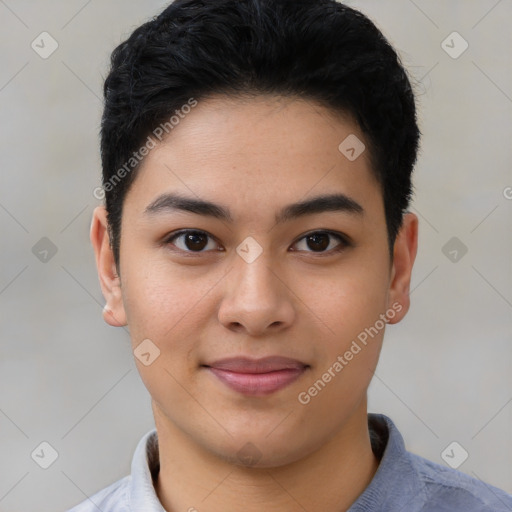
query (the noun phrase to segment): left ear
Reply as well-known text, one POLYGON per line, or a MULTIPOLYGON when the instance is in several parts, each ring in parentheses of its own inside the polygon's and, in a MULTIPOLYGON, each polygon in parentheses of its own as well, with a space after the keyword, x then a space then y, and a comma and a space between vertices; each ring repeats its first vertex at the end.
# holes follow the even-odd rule
POLYGON ((400 322, 408 311, 410 306, 410 288, 411 274, 417 251, 418 239, 418 217, 413 213, 408 212, 404 215, 403 222, 395 241, 388 299, 388 308, 394 304, 398 304, 402 306, 401 308, 395 307, 396 315, 387 322, 391 324, 400 322))

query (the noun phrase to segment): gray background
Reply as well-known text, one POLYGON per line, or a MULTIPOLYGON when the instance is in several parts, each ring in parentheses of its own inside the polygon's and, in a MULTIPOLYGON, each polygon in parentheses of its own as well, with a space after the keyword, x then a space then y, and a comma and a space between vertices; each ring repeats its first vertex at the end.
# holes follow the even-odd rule
MULTIPOLYGON (((1 118, 0 189, 1 262, 0 277, 0 512, 45 512, 65 510, 128 473, 133 450, 141 436, 153 426, 149 397, 137 374, 126 331, 106 326, 101 315, 103 303, 88 235, 92 211, 99 203, 91 192, 101 183, 98 144, 102 84, 111 50, 143 21, 159 12, 168 2, 153 0, 49 0, 39 3, 20 0, 0 0, 0 114, 1 118), (43 30, 49 32, 60 46, 48 59, 42 59, 30 46, 43 30), (46 471, 30 457, 43 440, 51 444, 60 456, 46 471), (32 249, 45 236, 57 247, 57 253, 41 262, 32 249)), ((512 68, 510 64, 512 2, 504 0, 408 0, 362 0, 348 2, 371 16, 398 50, 417 83, 423 144, 415 176, 416 194, 412 208, 420 217, 419 253, 413 275, 411 310, 403 322, 388 328, 381 360, 370 388, 370 410, 390 415, 402 431, 410 450, 445 465, 440 453, 455 440, 470 454, 459 469, 512 493, 512 291, 512 199, 511 147, 512 121, 512 68), (455 60, 440 45, 455 30, 469 43, 469 48, 455 60), (455 245, 442 249, 453 236, 455 245), (462 243, 469 250, 462 257, 462 243)))

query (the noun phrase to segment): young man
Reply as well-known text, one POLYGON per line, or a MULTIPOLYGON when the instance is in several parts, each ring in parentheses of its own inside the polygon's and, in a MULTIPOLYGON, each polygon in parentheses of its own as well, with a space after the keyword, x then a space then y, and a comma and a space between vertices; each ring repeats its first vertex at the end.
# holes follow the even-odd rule
POLYGON ((106 81, 101 148, 106 206, 95 209, 91 233, 105 303, 104 318, 111 326, 129 326, 137 366, 151 396, 156 428, 143 437, 135 451, 131 475, 92 496, 72 511, 118 512, 343 511, 512 511, 512 497, 500 490, 405 451, 403 439, 389 417, 367 413, 366 393, 379 357, 386 323, 398 323, 408 311, 410 278, 417 247, 418 218, 407 210, 419 138, 412 87, 397 55, 376 27, 360 13, 332 0, 177 0, 156 18, 140 27, 113 52, 111 69, 106 81))

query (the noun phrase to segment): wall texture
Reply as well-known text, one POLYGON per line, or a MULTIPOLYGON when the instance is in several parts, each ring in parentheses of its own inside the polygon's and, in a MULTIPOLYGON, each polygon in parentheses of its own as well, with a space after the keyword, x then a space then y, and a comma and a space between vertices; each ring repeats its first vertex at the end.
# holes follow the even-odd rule
MULTIPOLYGON (((138 25, 161 10, 168 2, 123 0, 48 0, 36 3, 25 0, 0 0, 0 224, 1 228, 0 313, 0 512, 47 512, 66 509, 130 472, 131 454, 141 436, 153 426, 149 397, 136 372, 127 331, 104 325, 101 314, 103 303, 88 233, 93 208, 100 203, 92 194, 101 181, 98 141, 102 84, 111 50, 138 25), (42 441, 48 457, 59 456, 46 471, 37 460, 42 441)), ((512 132, 512 32, 503 20, 512 19, 512 3, 499 0, 362 0, 348 2, 370 16, 398 49, 417 84, 423 144, 415 175, 416 193, 412 209, 421 218, 419 251, 413 277, 411 310, 403 322, 388 328, 379 366, 369 392, 370 410, 390 415, 402 431, 409 449, 443 465, 442 452, 455 440, 457 458, 469 453, 459 469, 512 493, 512 156, 510 143, 512 132)))

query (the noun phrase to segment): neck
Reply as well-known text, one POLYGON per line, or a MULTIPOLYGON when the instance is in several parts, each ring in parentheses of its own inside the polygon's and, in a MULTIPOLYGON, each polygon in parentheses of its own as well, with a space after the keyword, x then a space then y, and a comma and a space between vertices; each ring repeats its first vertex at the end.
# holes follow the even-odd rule
POLYGON ((267 512, 294 512, 306 510, 322 510, 328 512, 345 512, 369 484, 378 467, 378 461, 372 452, 367 423, 366 400, 363 400, 360 407, 334 436, 309 456, 284 466, 268 468, 251 468, 236 466, 207 453, 167 419, 156 412, 155 417, 159 443, 160 470, 156 487, 158 497, 167 512, 187 511, 194 512, 229 512, 242 509, 248 512, 259 512, 263 509, 267 512))

